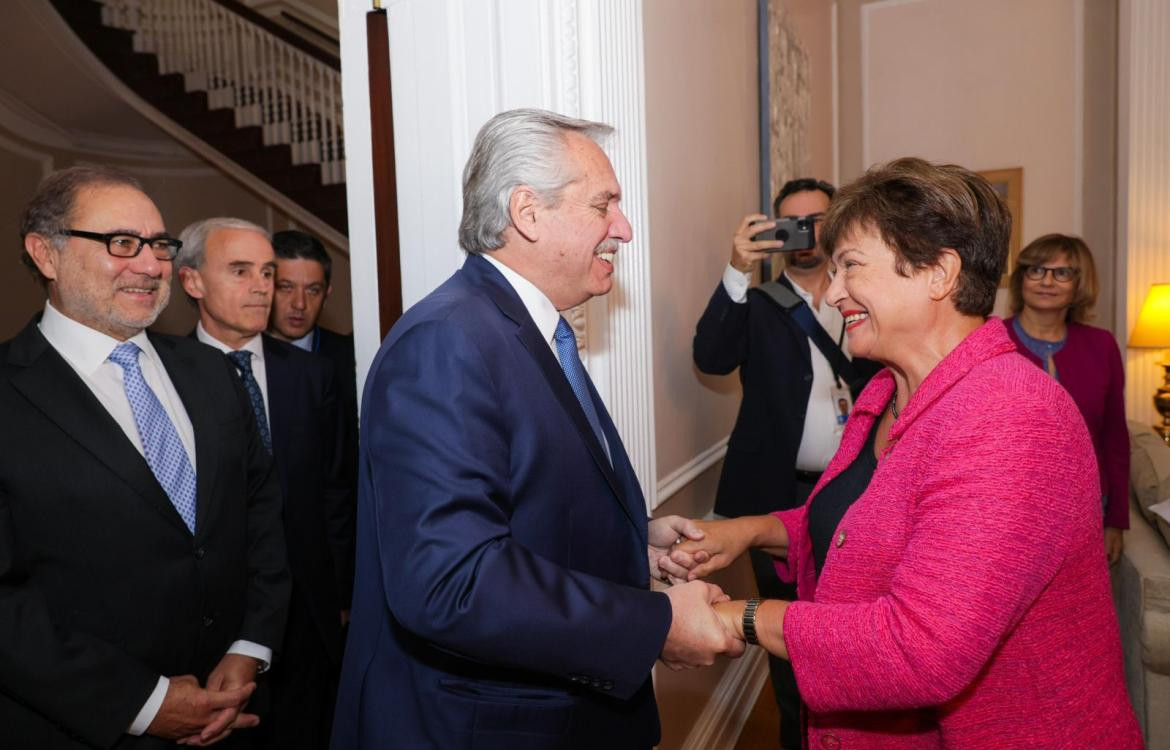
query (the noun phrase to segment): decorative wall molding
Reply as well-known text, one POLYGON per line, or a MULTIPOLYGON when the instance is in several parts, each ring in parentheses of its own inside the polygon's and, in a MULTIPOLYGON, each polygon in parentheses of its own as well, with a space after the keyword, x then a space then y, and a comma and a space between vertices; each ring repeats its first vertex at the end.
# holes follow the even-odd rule
POLYGON ((6 92, 0 89, 0 127, 29 142, 45 148, 73 151, 98 159, 120 161, 137 160, 141 161, 165 159, 192 164, 196 163, 194 155, 171 139, 156 139, 126 138, 103 134, 66 129, 48 119, 6 92))
POLYGON ((40 165, 42 178, 53 172, 54 162, 51 154, 32 147, 12 139, 0 132, 0 150, 28 159, 40 165))
POLYGON ((704 472, 723 458, 726 454, 728 439, 725 437, 710 447, 698 454, 685 464, 658 481, 656 496, 659 505, 665 502, 676 493, 688 485, 704 472))
POLYGON ((727 668, 680 749, 683 750, 734 750, 738 739, 768 677, 768 662, 765 651, 757 646, 749 646, 747 652, 727 668))
MULTIPOLYGON (((1133 327, 1151 283, 1170 282, 1170 140, 1165 136, 1170 126, 1170 71, 1166 63, 1166 50, 1170 48, 1170 5, 1163 0, 1122 0, 1119 10, 1118 165, 1118 249, 1125 261, 1118 278, 1117 317, 1123 345, 1133 327)), ((1128 349, 1125 356, 1127 379, 1126 389, 1127 417, 1149 424, 1160 420, 1152 404, 1152 396, 1162 380, 1162 369, 1156 366, 1163 353, 1155 350, 1128 349)))

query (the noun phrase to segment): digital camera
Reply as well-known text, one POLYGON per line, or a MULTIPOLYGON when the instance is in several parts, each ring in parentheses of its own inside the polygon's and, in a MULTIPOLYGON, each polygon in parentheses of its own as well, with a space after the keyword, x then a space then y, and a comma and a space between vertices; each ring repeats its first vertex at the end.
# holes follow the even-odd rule
POLYGON ((787 252, 810 249, 816 246, 815 231, 815 224, 820 215, 809 215, 800 217, 771 219, 777 223, 774 228, 764 230, 752 236, 754 241, 769 240, 783 241, 784 246, 780 248, 771 248, 766 252, 787 252))

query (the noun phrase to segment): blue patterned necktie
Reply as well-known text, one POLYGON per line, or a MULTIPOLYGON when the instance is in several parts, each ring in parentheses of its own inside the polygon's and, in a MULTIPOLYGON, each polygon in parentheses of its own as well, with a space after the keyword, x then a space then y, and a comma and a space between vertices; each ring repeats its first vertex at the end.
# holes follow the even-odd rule
POLYGON ((124 389, 130 404, 148 465, 190 531, 194 534, 196 510, 196 475, 175 427, 155 393, 143 377, 139 363, 140 348, 132 342, 125 342, 115 348, 107 359, 122 368, 124 389))
POLYGON ((271 435, 262 393, 251 368, 251 351, 239 350, 227 353, 228 358, 232 361, 239 373, 252 407, 263 444, 270 456, 272 452, 271 435))
POLYGON ((596 407, 590 395, 587 384, 588 378, 578 354, 576 338, 570 326, 564 318, 560 316, 554 336, 560 364, 572 389, 584 412, 586 418, 612 465, 612 458, 602 431, 596 407))

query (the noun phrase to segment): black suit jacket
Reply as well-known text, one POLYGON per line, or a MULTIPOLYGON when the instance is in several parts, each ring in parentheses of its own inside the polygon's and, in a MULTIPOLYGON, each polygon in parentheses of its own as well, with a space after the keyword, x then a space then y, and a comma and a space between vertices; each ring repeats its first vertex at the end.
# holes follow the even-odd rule
MULTIPOLYGON (((746 303, 733 302, 720 282, 697 326, 693 347, 694 362, 701 372, 723 375, 739 368, 743 394, 740 410, 730 437, 717 492, 715 512, 728 516, 764 514, 790 505, 795 499, 794 471, 812 385, 811 341, 795 321, 761 291, 750 288, 746 303)), ((862 377, 851 386, 854 398, 882 365, 855 357, 852 362, 862 377)), ((781 275, 779 282, 792 289, 789 279, 781 275)))
POLYGON ((349 608, 352 591, 355 501, 355 484, 347 476, 346 457, 352 450, 342 410, 344 406, 334 374, 334 366, 329 361, 264 334, 263 340, 268 396, 268 408, 274 458, 284 500, 284 525, 295 596, 301 597, 319 631, 328 656, 335 666, 340 668, 344 638, 338 613, 349 608))
POLYGON ((245 395, 226 360, 216 351, 180 337, 150 336, 194 426, 197 480, 196 532, 191 535, 141 455, 82 380, 42 336, 34 321, 12 340, 0 345, 0 506, 0 748, 158 748, 174 746, 152 737, 123 735, 162 675, 195 674, 202 682, 235 640, 243 639, 279 649, 289 592, 278 487, 245 395))
POLYGON ((358 423, 358 410, 356 390, 356 370, 354 340, 352 335, 340 334, 318 326, 314 342, 314 353, 326 358, 333 363, 346 433, 346 445, 344 459, 344 474, 351 487, 357 487, 358 423))

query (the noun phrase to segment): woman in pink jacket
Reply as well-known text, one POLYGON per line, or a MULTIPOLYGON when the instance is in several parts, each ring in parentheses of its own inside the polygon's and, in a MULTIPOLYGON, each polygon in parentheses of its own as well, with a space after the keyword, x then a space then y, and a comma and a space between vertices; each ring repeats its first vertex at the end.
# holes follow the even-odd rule
POLYGON ((858 399, 837 453, 806 504, 796 510, 701 524, 706 538, 679 544, 670 558, 699 578, 727 564, 750 546, 771 551, 781 578, 798 582, 798 601, 754 600, 716 605, 729 628, 792 663, 805 705, 811 748, 1140 748, 1143 744, 1124 686, 1120 645, 1101 540, 1100 494, 1093 446, 1076 406, 1061 385, 1018 354, 1001 320, 989 317, 1007 254, 1011 217, 986 180, 963 168, 902 158, 871 171, 839 192, 818 231, 836 271, 827 297, 845 316, 851 353, 887 364, 858 399))

